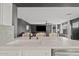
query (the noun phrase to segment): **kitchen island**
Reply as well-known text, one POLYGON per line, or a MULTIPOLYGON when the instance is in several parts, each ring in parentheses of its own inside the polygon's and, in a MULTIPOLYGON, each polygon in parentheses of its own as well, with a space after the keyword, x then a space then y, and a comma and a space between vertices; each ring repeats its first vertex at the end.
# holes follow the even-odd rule
POLYGON ((75 55, 73 56, 78 55, 79 57, 79 41, 77 40, 50 40, 52 39, 46 40, 47 39, 41 40, 28 40, 22 39, 24 40, 19 39, 21 40, 15 40, 6 44, 6 45, 0 47, 0 55, 6 55, 19 56, 47 56, 60 55, 64 55, 62 54, 67 55, 75 55))

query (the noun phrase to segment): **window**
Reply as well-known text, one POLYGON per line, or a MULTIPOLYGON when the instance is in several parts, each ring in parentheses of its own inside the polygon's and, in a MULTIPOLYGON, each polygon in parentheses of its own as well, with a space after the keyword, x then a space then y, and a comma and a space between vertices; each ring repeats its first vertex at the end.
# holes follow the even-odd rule
POLYGON ((73 23, 72 27, 74 28, 78 28, 78 22, 74 23, 73 23))
POLYGON ((26 30, 29 30, 29 25, 26 25, 26 30))

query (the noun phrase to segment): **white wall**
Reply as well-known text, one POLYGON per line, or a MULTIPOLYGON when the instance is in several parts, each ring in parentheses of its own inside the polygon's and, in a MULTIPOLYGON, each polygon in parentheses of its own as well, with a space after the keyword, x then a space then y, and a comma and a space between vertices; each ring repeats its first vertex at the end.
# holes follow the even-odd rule
POLYGON ((12 26, 12 16, 13 18, 12 12, 13 4, 11 3, 0 3, 0 45, 3 45, 10 41, 12 41, 14 38, 14 26, 12 26))
POLYGON ((2 14, 1 3, 0 6, 0 25, 2 22, 2 14))
POLYGON ((12 4, 10 3, 0 3, 0 17, 1 15, 0 20, 0 24, 8 25, 12 25, 12 4))
POLYGON ((14 35, 16 38, 17 34, 17 9, 16 5, 15 5, 11 3, 0 3, 0 24, 5 25, 15 26, 14 27, 14 35))

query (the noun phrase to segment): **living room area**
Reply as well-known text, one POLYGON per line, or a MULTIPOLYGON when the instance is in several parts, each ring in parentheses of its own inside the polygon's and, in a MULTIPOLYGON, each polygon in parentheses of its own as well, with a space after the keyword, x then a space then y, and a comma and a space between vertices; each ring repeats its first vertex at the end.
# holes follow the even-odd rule
POLYGON ((38 3, 36 4, 28 3, 0 3, 0 13, 1 11, 0 18, 0 55, 13 55, 30 56, 58 56, 56 55, 61 56, 65 55, 63 56, 79 55, 79 34, 78 36, 79 32, 79 11, 78 13, 79 7, 74 7, 73 8, 74 4, 66 4, 66 5, 54 3, 48 4, 40 3, 42 4, 38 3), (64 6, 61 6, 62 5, 64 6))

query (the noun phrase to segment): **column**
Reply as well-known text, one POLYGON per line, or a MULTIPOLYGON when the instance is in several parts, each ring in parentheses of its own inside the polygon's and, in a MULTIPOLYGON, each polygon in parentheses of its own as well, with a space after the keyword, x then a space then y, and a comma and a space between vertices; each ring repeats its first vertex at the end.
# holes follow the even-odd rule
POLYGON ((62 35, 63 32, 63 28, 61 23, 60 25, 60 32, 62 35))
POLYGON ((14 37, 17 37, 17 29, 18 31, 17 24, 18 26, 17 22, 18 24, 17 17, 17 8, 15 4, 13 4, 12 9, 12 24, 14 27, 14 37))
POLYGON ((68 38, 71 39, 71 26, 70 21, 68 21, 68 25, 67 28, 68 26, 67 31, 68 29, 67 33, 68 31, 68 38))

